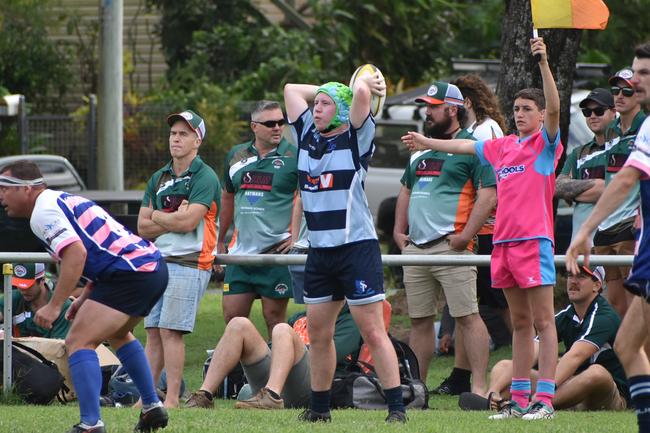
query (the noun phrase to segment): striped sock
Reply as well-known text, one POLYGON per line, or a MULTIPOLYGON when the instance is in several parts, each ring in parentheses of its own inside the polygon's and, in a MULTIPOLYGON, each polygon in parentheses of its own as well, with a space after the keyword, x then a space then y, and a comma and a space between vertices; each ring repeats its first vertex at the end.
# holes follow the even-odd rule
POLYGON ((541 402, 550 407, 553 407, 552 400, 555 394, 555 381, 551 379, 539 379, 537 383, 537 387, 535 397, 536 400, 541 402))
POLYGON ((650 375, 641 375, 639 376, 633 376, 628 379, 631 397, 635 407, 639 429, 639 433, 650 433, 650 375))
POLYGON ((511 391, 512 399, 519 407, 524 408, 528 407, 531 390, 531 382, 529 378, 512 378, 511 391))

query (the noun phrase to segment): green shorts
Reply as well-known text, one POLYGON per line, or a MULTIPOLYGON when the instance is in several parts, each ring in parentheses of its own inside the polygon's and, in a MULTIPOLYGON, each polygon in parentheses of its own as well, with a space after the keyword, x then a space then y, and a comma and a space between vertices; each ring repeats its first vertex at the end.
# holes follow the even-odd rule
POLYGON ((277 299, 292 298, 292 286, 290 273, 286 266, 255 266, 227 265, 225 272, 224 287, 223 291, 224 295, 250 293, 255 293, 261 297, 277 299))

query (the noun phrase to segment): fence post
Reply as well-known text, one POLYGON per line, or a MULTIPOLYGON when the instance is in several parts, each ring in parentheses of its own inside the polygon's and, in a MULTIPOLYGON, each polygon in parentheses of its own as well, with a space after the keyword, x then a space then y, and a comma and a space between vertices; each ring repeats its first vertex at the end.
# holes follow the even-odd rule
POLYGON ((4 320, 3 327, 4 332, 3 351, 3 392, 6 397, 12 390, 12 328, 13 322, 12 299, 12 286, 11 281, 13 270, 12 264, 7 263, 2 266, 4 281, 3 289, 4 297, 4 307, 3 316, 4 320))
POLYGON ((27 116, 26 103, 24 95, 20 95, 19 99, 18 120, 17 124, 18 130, 18 135, 20 144, 21 154, 28 154, 28 123, 27 116))
POLYGON ((89 107, 86 125, 88 152, 88 156, 87 165, 88 169, 87 184, 89 189, 94 190, 98 188, 97 169, 97 108, 96 106, 97 98, 95 94, 89 94, 89 107))

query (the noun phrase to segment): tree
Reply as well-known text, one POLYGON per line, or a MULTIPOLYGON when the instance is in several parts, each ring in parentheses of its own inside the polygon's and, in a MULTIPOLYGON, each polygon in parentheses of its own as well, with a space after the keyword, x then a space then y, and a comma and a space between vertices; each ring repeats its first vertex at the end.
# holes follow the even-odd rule
POLYGON ((58 108, 57 102, 66 91, 73 75, 70 71, 70 55, 63 47, 48 38, 47 25, 59 17, 51 13, 50 1, 24 0, 0 0, 0 84, 5 87, 12 93, 22 93, 37 111, 48 105, 58 108), (59 96, 55 100, 48 96, 59 96))
MULTIPOLYGON (((497 93, 510 130, 514 130, 514 124, 512 108, 516 92, 527 87, 542 87, 541 78, 538 67, 530 53, 530 45, 529 41, 532 36, 532 20, 530 4, 530 0, 506 0, 506 12, 503 22, 501 44, 501 71, 497 85, 497 93)), ((553 73, 559 92, 561 104, 561 116, 560 121, 562 143, 567 143, 570 112, 570 105, 575 67, 579 50, 582 31, 572 29, 566 30, 554 29, 540 30, 539 35, 544 38, 547 47, 549 64, 553 73)))

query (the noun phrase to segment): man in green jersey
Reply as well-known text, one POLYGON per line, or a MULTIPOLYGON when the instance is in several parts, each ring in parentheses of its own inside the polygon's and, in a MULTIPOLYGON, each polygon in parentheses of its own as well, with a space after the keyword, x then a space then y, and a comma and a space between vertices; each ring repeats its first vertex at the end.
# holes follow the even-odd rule
MULTIPOLYGON (((292 248, 291 224, 292 212, 298 184, 297 148, 283 138, 284 117, 279 102, 262 100, 252 109, 250 127, 254 134, 253 140, 235 146, 227 155, 224 167, 224 185, 217 251, 221 254, 226 253, 224 239, 233 219, 235 230, 228 249, 228 254, 285 254, 292 248)), ((274 325, 285 321, 288 300, 292 295, 291 278, 287 266, 254 266, 228 265, 225 270, 223 312, 226 323, 235 317, 248 317, 253 301, 261 296, 263 316, 266 322, 269 336, 274 325)))
MULTIPOLYGON (((488 218, 496 203, 495 177, 491 169, 482 167, 476 156, 452 154, 427 150, 413 153, 401 181, 403 185, 397 200, 394 237, 403 254, 423 254, 440 255, 473 254, 476 235, 488 218)), ((489 339, 486 327, 479 314, 476 285, 477 273, 476 266, 435 266, 404 266, 404 279, 409 314, 412 326, 409 343, 418 358, 421 377, 426 378, 430 361, 435 350, 434 319, 437 309, 437 302, 443 291, 451 314, 457 321, 455 364, 451 375, 436 391, 443 394, 458 394, 468 390, 470 374, 473 378, 471 389, 478 393, 484 392, 486 387, 485 378, 489 353, 489 339)), ((474 138, 461 128, 459 118, 462 113, 464 99, 457 86, 443 82, 433 82, 426 95, 415 100, 427 104, 427 121, 428 135, 438 138, 474 138)))
POLYGON ((608 127, 615 118, 614 99, 609 89, 597 88, 589 93, 585 99, 581 101, 579 105, 587 121, 587 125, 594 135, 591 141, 574 149, 565 161, 561 174, 557 177, 555 196, 565 200, 570 204, 575 201, 572 222, 572 239, 593 208, 604 189, 605 181, 606 152, 605 147, 605 133, 608 127))
MULTIPOLYGON (((612 180, 623 167, 631 151, 638 131, 645 118, 645 114, 636 95, 632 81, 633 71, 629 68, 623 68, 609 79, 616 110, 620 116, 615 119, 606 132, 606 143, 605 186, 609 185, 612 180)), ((594 254, 603 255, 634 255, 635 231, 634 223, 637 216, 640 202, 638 183, 631 190, 622 204, 604 220, 600 224, 593 240, 594 254)), ((630 266, 606 266, 607 299, 623 318, 633 297, 623 286, 623 280, 629 275, 630 266)))

